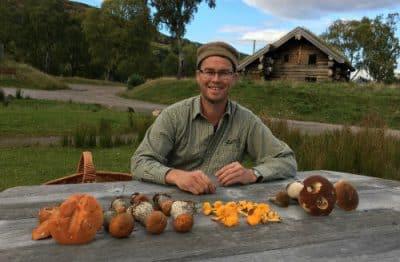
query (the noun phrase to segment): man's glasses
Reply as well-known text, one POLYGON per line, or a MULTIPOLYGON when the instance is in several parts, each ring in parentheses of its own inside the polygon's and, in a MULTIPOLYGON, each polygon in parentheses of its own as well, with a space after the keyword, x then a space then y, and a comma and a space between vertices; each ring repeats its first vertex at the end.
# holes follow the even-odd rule
POLYGON ((226 80, 230 78, 234 73, 233 71, 227 70, 221 70, 217 71, 206 69, 205 70, 199 69, 199 72, 205 76, 205 77, 209 78, 213 78, 217 75, 220 78, 226 80))

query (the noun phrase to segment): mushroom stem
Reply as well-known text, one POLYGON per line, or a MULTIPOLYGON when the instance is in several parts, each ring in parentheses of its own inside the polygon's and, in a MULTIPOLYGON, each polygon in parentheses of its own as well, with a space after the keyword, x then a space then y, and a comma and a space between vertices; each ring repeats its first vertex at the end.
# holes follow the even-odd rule
POLYGON ((128 208, 128 213, 132 214, 133 218, 145 226, 147 232, 153 234, 159 234, 163 232, 167 224, 167 220, 165 215, 160 211, 155 211, 151 203, 149 202, 147 197, 141 194, 136 193, 132 198, 131 202, 133 205, 128 208))
POLYGON ((302 183, 298 181, 296 181, 289 183, 286 187, 286 191, 288 195, 291 199, 296 199, 296 201, 299 197, 299 195, 302 190, 304 186, 303 183, 302 183))
POLYGON ((195 206, 194 202, 190 201, 174 201, 171 207, 171 215, 173 219, 173 228, 178 232, 186 232, 190 231, 193 225, 193 215, 195 211, 195 206))
POLYGON ((153 200, 153 201, 155 205, 155 209, 161 210, 166 216, 170 216, 171 208, 172 205, 174 201, 172 199, 169 194, 163 193, 158 193, 154 195, 153 200))

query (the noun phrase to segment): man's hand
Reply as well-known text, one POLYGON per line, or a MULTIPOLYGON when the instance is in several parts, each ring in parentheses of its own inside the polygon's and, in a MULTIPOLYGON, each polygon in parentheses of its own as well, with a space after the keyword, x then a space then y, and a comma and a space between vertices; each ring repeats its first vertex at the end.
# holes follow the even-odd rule
POLYGON ((166 175, 165 179, 168 184, 173 184, 182 190, 190 192, 195 195, 204 194, 215 193, 216 189, 214 185, 204 172, 199 170, 195 171, 186 171, 175 169, 171 169, 166 175))
POLYGON ((222 186, 228 186, 239 183, 244 184, 246 184, 255 183, 257 179, 252 169, 247 169, 244 167, 238 162, 234 162, 225 166, 219 170, 217 171, 215 175, 222 186))

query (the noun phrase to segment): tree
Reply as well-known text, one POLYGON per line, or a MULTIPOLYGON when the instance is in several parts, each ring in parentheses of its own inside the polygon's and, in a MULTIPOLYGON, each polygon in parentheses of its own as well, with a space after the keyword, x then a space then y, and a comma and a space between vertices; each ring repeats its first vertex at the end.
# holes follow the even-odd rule
MULTIPOLYGON (((200 0, 178 0, 174 1, 156 0, 150 0, 150 5, 156 9, 154 16, 154 20, 155 24, 160 26, 165 25, 168 29, 171 35, 175 39, 178 49, 178 70, 177 74, 178 80, 182 75, 182 68, 184 59, 183 54, 183 46, 182 39, 186 32, 186 26, 193 18, 198 9, 198 5, 204 1, 200 0)), ((204 0, 210 8, 214 8, 216 5, 216 0, 204 0)))
POLYGON ((89 51, 95 64, 103 65, 105 70, 105 78, 110 80, 112 79, 125 80, 132 71, 141 74, 146 74, 144 64, 151 53, 150 42, 152 39, 155 29, 150 18, 150 11, 145 0, 105 0, 100 9, 90 10, 83 22, 83 30, 89 45, 89 51))
POLYGON ((368 71, 375 80, 380 81, 390 82, 394 80, 394 70, 397 64, 397 60, 400 56, 400 50, 399 39, 395 36, 396 26, 399 20, 399 13, 388 14, 385 22, 382 15, 377 16, 375 19, 363 18, 359 21, 355 20, 348 21, 338 20, 333 23, 321 37, 341 50, 347 56, 357 69, 364 69, 368 71))

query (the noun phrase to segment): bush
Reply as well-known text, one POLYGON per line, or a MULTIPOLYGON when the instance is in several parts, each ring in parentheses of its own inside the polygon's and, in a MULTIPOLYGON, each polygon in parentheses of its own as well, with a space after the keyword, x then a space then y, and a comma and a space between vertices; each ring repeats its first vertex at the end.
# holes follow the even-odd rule
POLYGON ((127 83, 128 87, 128 89, 132 89, 134 87, 142 84, 145 83, 145 79, 141 76, 137 74, 132 74, 128 79, 127 83))

